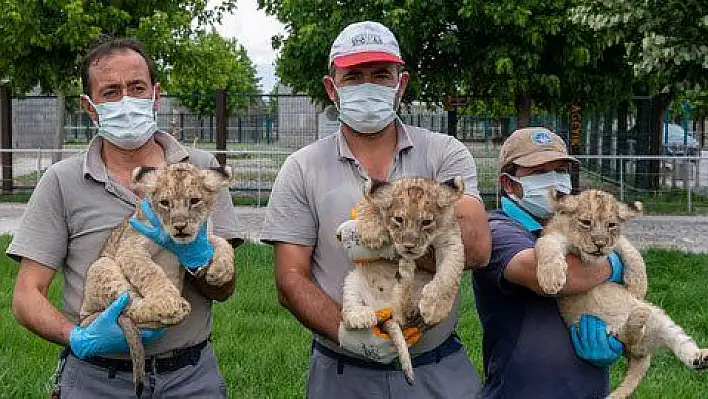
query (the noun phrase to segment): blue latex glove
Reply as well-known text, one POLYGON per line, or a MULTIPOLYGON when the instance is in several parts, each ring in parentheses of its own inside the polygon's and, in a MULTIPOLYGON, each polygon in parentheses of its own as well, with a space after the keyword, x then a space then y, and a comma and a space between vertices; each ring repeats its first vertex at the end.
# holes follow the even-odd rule
MULTIPOLYGON (((117 322, 118 317, 128 304, 130 300, 127 292, 122 294, 87 327, 76 326, 70 333, 69 344, 72 351, 76 356, 82 359, 93 356, 102 356, 120 353, 127 353, 129 349, 125 336, 121 328, 117 322)), ((165 328, 159 329, 140 329, 142 341, 143 345, 148 345, 165 334, 165 328)))
POLYGON ((148 200, 144 198, 141 202, 141 207, 142 211, 149 222, 150 226, 144 224, 133 217, 129 218, 129 223, 136 231, 149 238, 158 245, 168 250, 176 255, 182 265, 189 271, 193 273, 197 272, 201 268, 209 264, 214 254, 214 249, 208 239, 206 222, 203 224, 194 240, 186 244, 182 244, 176 243, 164 229, 159 219, 152 209, 148 200))
POLYGON ((606 332, 606 323, 602 320, 595 316, 590 314, 582 314, 578 324, 570 325, 570 333, 573 346, 578 357, 598 367, 608 367, 620 358, 624 350, 623 345, 615 336, 611 335, 606 332))
POLYGON ((618 254, 613 250, 608 256, 608 260, 610 264, 612 271, 610 276, 607 281, 614 282, 620 284, 624 284, 623 276, 624 266, 622 261, 618 254))

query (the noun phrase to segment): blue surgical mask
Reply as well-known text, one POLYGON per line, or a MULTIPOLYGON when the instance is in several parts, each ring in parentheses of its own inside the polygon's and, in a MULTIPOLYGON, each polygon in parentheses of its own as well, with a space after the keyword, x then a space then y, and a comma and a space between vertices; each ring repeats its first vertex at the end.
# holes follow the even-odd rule
POLYGON ((554 189, 559 192, 566 194, 571 193, 571 181, 569 173, 560 173, 554 171, 546 173, 532 175, 521 177, 515 177, 507 175, 510 179, 521 184, 523 191, 523 197, 519 198, 512 194, 508 196, 517 203, 522 208, 527 211, 532 215, 539 218, 546 218, 552 215, 553 211, 551 202, 549 196, 549 190, 554 189))
POLYGON ((341 121, 356 131, 365 134, 372 134, 381 131, 393 121, 396 117, 396 96, 399 86, 393 87, 370 83, 361 84, 341 87, 337 89, 339 100, 338 109, 340 114, 339 117, 341 121))
POLYGON ((125 96, 119 101, 94 104, 86 95, 82 95, 95 109, 98 115, 98 135, 120 148, 128 150, 139 148, 150 139, 157 129, 153 108, 154 102, 154 91, 152 99, 144 99, 125 96))

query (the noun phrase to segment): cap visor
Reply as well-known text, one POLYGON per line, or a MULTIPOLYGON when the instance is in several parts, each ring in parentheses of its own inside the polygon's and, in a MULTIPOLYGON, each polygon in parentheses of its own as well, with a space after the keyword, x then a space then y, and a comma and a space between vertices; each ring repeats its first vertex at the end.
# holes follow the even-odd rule
POLYGON ((541 152, 537 152, 520 157, 512 161, 512 163, 523 167, 533 167, 550 162, 561 160, 563 160, 578 164, 579 162, 576 158, 560 152, 556 151, 543 151, 541 152))
POLYGON ((353 54, 340 56, 334 59, 333 62, 334 66, 340 68, 345 68, 360 64, 376 62, 387 62, 399 64, 403 64, 404 63, 401 57, 385 52, 360 52, 353 54))

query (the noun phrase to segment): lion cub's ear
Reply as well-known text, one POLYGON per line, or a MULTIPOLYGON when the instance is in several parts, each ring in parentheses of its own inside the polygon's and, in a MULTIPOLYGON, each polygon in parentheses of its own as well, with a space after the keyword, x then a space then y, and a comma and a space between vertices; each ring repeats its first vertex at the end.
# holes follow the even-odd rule
POLYGON ((452 205, 463 195, 464 191, 464 182, 461 176, 457 176, 442 183, 441 184, 443 190, 440 190, 440 193, 438 197, 438 206, 442 208, 448 207, 452 205))
POLYGON ((572 213, 577 209, 578 203, 577 197, 573 195, 563 193, 554 189, 549 189, 548 195, 551 203, 555 212, 564 213, 572 213))
POLYGON ((145 197, 147 193, 152 193, 155 189, 156 174, 157 168, 146 166, 142 166, 134 169, 131 174, 131 189, 137 193, 139 197, 145 197))
POLYGON ((643 215, 643 205, 640 201, 636 201, 630 204, 620 203, 618 205, 619 209, 618 210, 618 216, 620 220, 625 221, 635 219, 643 215))
POLYGON ((364 197, 378 207, 387 208, 391 201, 393 186, 390 182, 374 179, 368 179, 365 185, 364 197))
POLYGON ((204 177, 204 184, 207 189, 211 191, 216 191, 223 187, 227 187, 231 184, 233 177, 232 169, 226 165, 221 166, 209 168, 201 171, 204 177))

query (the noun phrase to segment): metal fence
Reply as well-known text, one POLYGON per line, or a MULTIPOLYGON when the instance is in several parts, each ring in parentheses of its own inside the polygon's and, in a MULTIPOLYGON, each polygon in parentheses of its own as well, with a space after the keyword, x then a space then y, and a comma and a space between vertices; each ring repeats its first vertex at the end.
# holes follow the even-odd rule
MULTIPOLYGON (((614 193, 618 199, 625 201, 641 200, 650 213, 708 213, 708 153, 702 156, 578 156, 581 161, 580 189, 599 188, 614 193)), ((207 150, 215 154, 224 154, 227 163, 233 170, 235 178, 231 190, 236 203, 260 206, 266 205, 272 185, 283 162, 293 152, 277 149, 259 150, 235 150, 223 151, 207 150)), ((43 172, 57 159, 79 154, 84 148, 73 148, 60 150, 20 149, 0 151, 0 156, 12 155, 12 182, 7 182, 3 177, 3 183, 12 185, 13 191, 30 192, 36 185, 43 172)), ((480 143, 467 143, 468 147, 475 158, 478 176, 478 188, 489 208, 497 206, 499 197, 498 175, 499 169, 496 154, 498 147, 480 143)))

